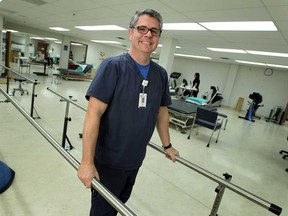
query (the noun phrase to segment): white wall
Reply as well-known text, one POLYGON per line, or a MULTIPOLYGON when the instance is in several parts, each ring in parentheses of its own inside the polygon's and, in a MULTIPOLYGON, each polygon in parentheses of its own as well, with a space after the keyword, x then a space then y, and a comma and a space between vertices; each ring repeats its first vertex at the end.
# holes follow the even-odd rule
MULTIPOLYGON (((268 116, 271 109, 275 106, 282 106, 285 108, 288 101, 288 70, 274 69, 274 72, 272 76, 264 76, 264 67, 255 67, 239 65, 238 69, 231 92, 230 98, 227 98, 227 95, 223 95, 224 99, 223 104, 233 108, 235 108, 239 97, 243 97, 245 99, 241 110, 246 110, 248 106, 249 93, 258 92, 262 95, 264 107, 259 108, 257 112, 258 115, 268 116)), ((182 73, 182 76, 179 78, 178 83, 182 83, 183 78, 193 81, 195 72, 199 72, 201 81, 199 95, 197 96, 202 96, 204 92, 208 91, 211 85, 218 86, 221 94, 227 85, 226 81, 231 64, 218 63, 210 61, 204 61, 178 57, 174 59, 173 71, 182 73)))
POLYGON ((175 57, 173 67, 173 71, 182 73, 182 74, 177 82, 177 84, 181 84, 184 78, 188 80, 189 83, 189 81, 193 82, 194 76, 194 75, 197 71, 200 75, 200 85, 198 97, 200 97, 206 92, 210 90, 210 86, 218 86, 221 93, 223 93, 224 87, 225 89, 226 78, 228 74, 230 66, 229 64, 216 63, 209 61, 193 60, 186 58, 175 57))
POLYGON ((263 72, 265 68, 256 67, 240 66, 237 74, 236 79, 235 85, 233 89, 231 98, 229 106, 233 107, 236 103, 238 97, 244 97, 247 102, 249 95, 253 92, 258 92, 262 95, 264 107, 258 109, 257 113, 263 115, 268 116, 271 109, 275 106, 282 106, 285 108, 288 101, 288 70, 280 70, 274 69, 274 72, 272 76, 265 76, 263 72))
MULTIPOLYGON (((99 43, 92 42, 90 41, 86 41, 79 38, 70 38, 70 41, 77 42, 85 44, 89 45, 88 46, 86 61, 87 64, 93 64, 96 69, 97 69, 102 61, 102 60, 98 59, 100 58, 100 52, 104 52, 106 57, 106 58, 112 56, 118 55, 124 52, 128 52, 124 49, 121 49, 106 45, 99 43)), ((68 58, 67 60, 67 65, 68 63, 68 58)), ((75 55, 74 51, 73 54, 74 55, 75 55)))

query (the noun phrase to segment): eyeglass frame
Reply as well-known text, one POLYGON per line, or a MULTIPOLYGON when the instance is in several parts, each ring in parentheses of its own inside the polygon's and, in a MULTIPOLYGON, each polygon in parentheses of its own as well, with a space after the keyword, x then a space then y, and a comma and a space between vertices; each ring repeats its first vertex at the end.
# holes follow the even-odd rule
POLYGON ((150 31, 152 36, 155 36, 160 37, 162 32, 162 31, 161 29, 153 28, 149 28, 146 26, 131 26, 130 29, 137 29, 137 32, 144 35, 148 33, 150 31), (140 27, 143 27, 147 29, 147 31, 145 33, 141 33, 139 30, 140 27), (156 35, 154 34, 155 32, 156 29, 158 31, 159 29, 159 34, 156 35), (154 29, 154 33, 153 31, 154 29))

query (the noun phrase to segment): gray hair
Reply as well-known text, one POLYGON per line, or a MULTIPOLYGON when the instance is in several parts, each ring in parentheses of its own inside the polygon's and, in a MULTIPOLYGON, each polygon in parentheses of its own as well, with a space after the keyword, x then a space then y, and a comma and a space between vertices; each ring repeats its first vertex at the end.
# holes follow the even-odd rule
POLYGON ((145 15, 149 15, 149 16, 157 19, 160 25, 160 30, 162 30, 163 24, 163 20, 161 15, 156 11, 152 9, 144 9, 140 10, 137 10, 134 15, 133 15, 129 24, 130 29, 131 28, 134 28, 139 19, 140 16, 145 15))

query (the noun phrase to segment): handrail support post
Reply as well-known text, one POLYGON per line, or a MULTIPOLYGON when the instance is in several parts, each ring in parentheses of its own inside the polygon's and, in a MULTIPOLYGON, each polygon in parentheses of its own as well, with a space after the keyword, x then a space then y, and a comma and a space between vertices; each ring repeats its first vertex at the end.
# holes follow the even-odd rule
MULTIPOLYGON (((216 189, 215 190, 215 191, 217 194, 215 198, 213 206, 211 210, 211 212, 209 216, 215 216, 219 215, 217 213, 219 209, 225 189, 225 185, 224 185, 220 183, 216 189)), ((232 175, 227 174, 229 173, 224 173, 223 175, 225 179, 225 181, 230 182, 232 178, 232 175)))
POLYGON ((32 94, 31 99, 31 103, 30 116, 34 119, 40 119, 40 116, 39 116, 37 111, 36 110, 34 106, 35 98, 36 96, 37 98, 37 94, 35 94, 36 85, 38 84, 37 80, 36 79, 34 83, 33 81, 32 94), (35 109, 35 112, 37 116, 38 117, 33 117, 34 111, 35 109))
MULTIPOLYGON (((72 120, 69 116, 69 113, 70 103, 67 99, 66 101, 66 105, 64 121, 63 131, 62 138, 62 146, 65 150, 65 143, 66 139, 69 145, 69 148, 66 150, 72 150, 74 148, 71 143, 67 135, 68 123, 68 122, 72 120)), ((69 96, 70 100, 72 97, 73 96, 69 96)))

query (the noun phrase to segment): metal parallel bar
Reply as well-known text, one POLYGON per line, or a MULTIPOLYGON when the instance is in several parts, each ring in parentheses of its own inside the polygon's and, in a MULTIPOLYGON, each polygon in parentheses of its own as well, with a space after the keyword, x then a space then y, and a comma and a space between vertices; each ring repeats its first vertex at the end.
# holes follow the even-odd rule
MULTIPOLYGON (((225 186, 226 187, 234 192, 247 199, 255 203, 264 208, 277 215, 280 215, 282 211, 282 208, 263 199, 239 187, 212 173, 190 162, 180 157, 176 157, 176 160, 180 163, 189 168, 208 178, 213 181, 225 186)), ((72 100, 48 88, 46 88, 50 91, 54 93, 60 97, 72 103, 78 107, 87 112, 86 108, 85 108, 72 100)), ((159 146, 151 142, 149 142, 149 146, 160 152, 164 154, 166 154, 164 150, 159 146)))
MULTIPOLYGON (((33 84, 32 91, 31 107, 30 111, 30 115, 33 119, 33 114, 35 98, 38 95, 35 95, 35 88, 37 84, 40 84, 36 81, 38 80, 32 80, 11 69, 12 68, 9 68, 3 65, 0 65, 0 66, 22 78, 26 80, 27 81, 29 82, 27 83, 31 83, 33 84)), ((9 75, 7 75, 7 89, 6 91, 8 95, 9 93, 9 75)))
POLYGON ((15 74, 20 77, 31 83, 37 82, 37 80, 35 80, 35 81, 30 79, 15 71, 10 68, 7 67, 3 65, 0 65, 1 66, 7 70, 8 70, 14 74, 15 74))
MULTIPOLYGON (((11 97, 0 87, 0 91, 15 107, 38 131, 69 163, 70 163, 77 171, 80 163, 75 158, 62 148, 60 144, 43 128, 20 106, 18 104, 15 100, 11 97)), ((92 185, 101 195, 108 202, 122 215, 127 216, 136 216, 136 214, 127 207, 104 186, 98 181, 94 178, 92 181, 92 185)))
MULTIPOLYGON (((264 208, 277 215, 280 215, 282 211, 282 208, 263 199, 229 182, 228 182, 224 179, 194 164, 180 157, 176 157, 176 161, 177 161, 187 167, 210 179, 211 180, 223 185, 232 191, 238 194, 255 203, 264 208)), ((164 154, 166 154, 164 150, 159 146, 151 142, 149 142, 149 146, 158 151, 164 154)))
POLYGON ((73 100, 72 99, 65 96, 61 94, 56 92, 48 87, 47 86, 47 90, 48 90, 57 95, 63 99, 70 102, 71 103, 77 107, 81 109, 86 112, 87 110, 87 108, 77 103, 73 100))

